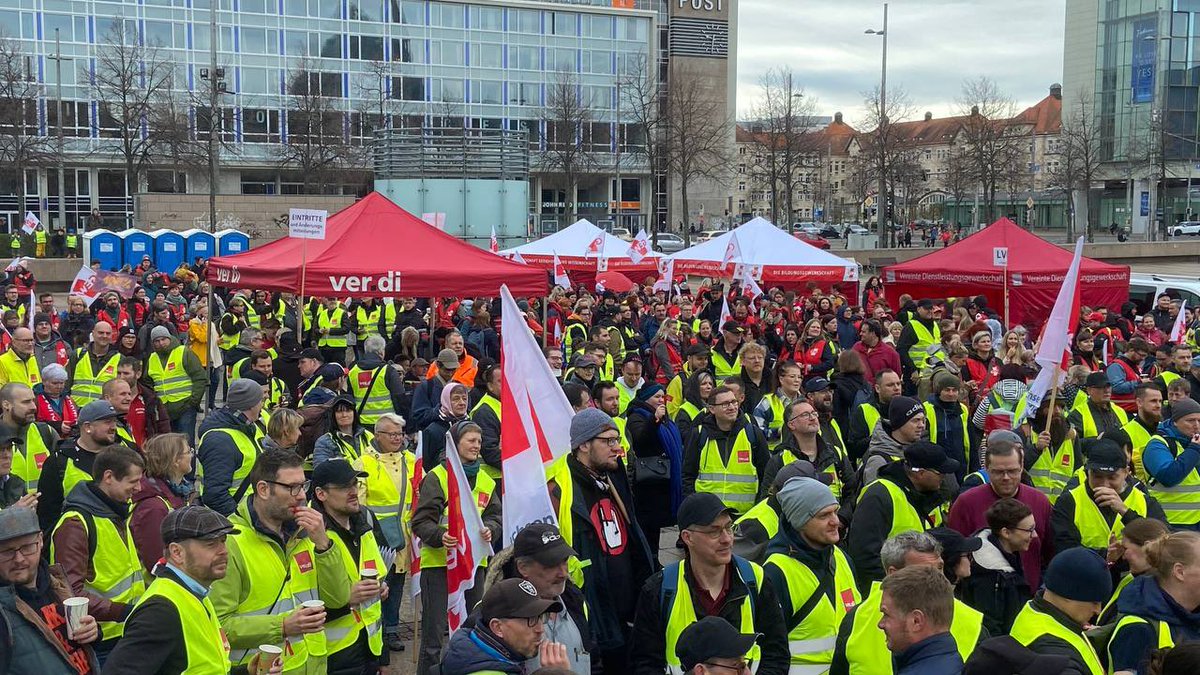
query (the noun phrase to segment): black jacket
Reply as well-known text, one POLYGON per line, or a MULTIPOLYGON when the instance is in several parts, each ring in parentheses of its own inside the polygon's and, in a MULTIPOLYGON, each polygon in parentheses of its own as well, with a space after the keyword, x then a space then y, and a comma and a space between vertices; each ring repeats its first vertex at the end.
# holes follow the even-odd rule
MULTIPOLYGON (((854 471, 847 458, 838 454, 837 450, 827 443, 823 435, 817 434, 817 454, 816 461, 812 462, 818 474, 822 473, 832 466, 845 487, 852 487, 855 479, 854 471)), ((788 450, 799 459, 807 459, 804 453, 799 449, 794 435, 788 430, 781 443, 772 451, 759 486, 757 501, 766 500, 768 492, 778 473, 783 467, 783 452, 788 450)), ((854 491, 843 489, 843 494, 850 494, 854 491)))
POLYGON ((385 368, 383 378, 391 399, 393 411, 407 418, 411 405, 411 399, 405 388, 403 378, 400 372, 388 362, 384 361, 374 354, 364 353, 355 363, 360 370, 373 370, 381 367, 385 368))
POLYGON ((870 401, 855 407, 848 415, 849 422, 848 427, 842 427, 845 433, 846 449, 851 460, 856 463, 861 462, 868 450, 875 425, 868 426, 864 411, 865 406, 872 406, 879 414, 880 420, 886 419, 887 412, 876 396, 872 396, 870 401))
POLYGON ((770 452, 763 436, 745 415, 740 415, 729 431, 721 431, 714 416, 708 414, 698 430, 685 440, 683 452, 683 465, 682 469, 683 493, 686 496, 695 492, 695 483, 699 473, 702 450, 709 440, 716 441, 723 460, 727 462, 731 454, 734 441, 741 430, 745 428, 751 448, 751 460, 755 468, 761 486, 765 470, 770 457, 770 452))
POLYGON ((39 482, 40 495, 37 508, 40 527, 47 532, 52 530, 61 514, 65 497, 63 484, 68 458, 74 461, 77 467, 90 475, 96 454, 77 447, 78 437, 64 440, 54 452, 44 462, 39 482))
MULTIPOLYGON (((666 670, 665 641, 668 617, 663 615, 662 592, 664 574, 676 572, 673 565, 654 574, 641 589, 634 624, 630 657, 633 671, 637 675, 660 675, 666 670)), ((757 589, 754 601, 754 631, 761 634, 758 643, 762 653, 756 671, 761 675, 784 675, 788 672, 790 661, 787 633, 776 594, 770 582, 764 577, 762 587, 757 589)), ((741 578, 736 569, 731 569, 729 587, 719 615, 740 630, 742 605, 751 591, 741 578)), ((691 574, 685 571, 685 579, 690 582, 676 590, 690 593, 697 618, 703 618, 702 606, 698 599, 698 591, 690 584, 691 574)))
POLYGON ((985 529, 974 535, 983 540, 983 547, 972 555, 971 576, 959 581, 956 592, 962 601, 984 614, 983 625, 991 635, 1008 634, 1016 616, 1031 597, 1032 593, 1023 573, 1020 554, 1013 555, 1007 554, 1001 549, 995 535, 985 529))
MULTIPOLYGON (((1064 675, 1086 674, 1091 671, 1076 649, 1064 640, 1048 634, 1043 634, 1028 645, 1029 649, 1038 654, 1047 655, 1064 656, 1069 659, 1069 665, 1060 672, 1064 675)), ((1048 615, 1053 619, 1074 632, 1082 634, 1085 627, 1077 623, 1064 613, 1052 605, 1040 594, 1030 601, 1030 605, 1039 611, 1048 615)))
MULTIPOLYGON (((840 374, 831 381, 834 388, 833 411, 833 417, 845 434, 851 427, 851 418, 854 411, 854 401, 859 398, 859 393, 863 392, 872 399, 876 398, 870 386, 860 373, 853 373, 849 374, 840 374)), ((866 433, 869 438, 870 429, 866 433)), ((865 444, 862 449, 865 451, 865 444)))
POLYGON ((240 431, 253 441, 255 432, 253 421, 248 420, 243 413, 226 408, 220 408, 208 415, 200 425, 197 435, 200 440, 195 457, 203 469, 204 477, 203 504, 227 517, 237 509, 237 503, 229 491, 234 475, 244 460, 242 453, 228 433, 206 434, 209 430, 223 428, 240 431))
MULTIPOLYGON (((1076 507, 1075 498, 1071 490, 1078 485, 1069 485, 1059 496, 1053 508, 1051 523, 1051 529, 1054 535, 1054 550, 1062 551, 1082 545, 1081 535, 1075 523, 1075 513, 1076 507)), ((1121 517, 1113 509, 1105 507, 1098 509, 1110 527, 1118 517, 1126 524, 1142 517, 1130 509, 1121 517)), ((1147 505, 1147 517, 1166 523, 1166 516, 1160 504, 1152 496, 1142 493, 1147 505)), ((1122 499, 1126 499, 1132 490, 1141 489, 1131 481, 1127 481, 1125 489, 1121 494, 1122 499)), ((1093 490, 1085 482, 1085 490, 1089 497, 1093 497, 1093 490)), ((1107 549, 1093 549, 1104 557, 1107 549)))
MULTIPOLYGON (((488 465, 496 469, 501 469, 502 460, 501 451, 501 419, 489 405, 480 405, 471 416, 472 420, 480 426, 482 439, 481 459, 488 465)), ((490 393, 484 395, 490 397, 490 393)))

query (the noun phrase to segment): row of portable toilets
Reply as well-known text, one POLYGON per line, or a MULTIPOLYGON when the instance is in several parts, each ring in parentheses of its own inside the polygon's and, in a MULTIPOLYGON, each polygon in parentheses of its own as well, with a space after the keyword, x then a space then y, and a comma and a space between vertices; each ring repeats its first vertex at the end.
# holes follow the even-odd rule
POLYGON ((225 229, 212 233, 195 228, 183 231, 161 229, 150 232, 134 229, 117 232, 102 229, 86 232, 83 236, 83 252, 84 264, 89 266, 97 260, 103 270, 117 271, 125 264, 135 267, 148 255, 159 270, 171 273, 183 262, 194 263, 197 257, 204 258, 237 254, 249 250, 249 237, 245 233, 232 229, 225 229))

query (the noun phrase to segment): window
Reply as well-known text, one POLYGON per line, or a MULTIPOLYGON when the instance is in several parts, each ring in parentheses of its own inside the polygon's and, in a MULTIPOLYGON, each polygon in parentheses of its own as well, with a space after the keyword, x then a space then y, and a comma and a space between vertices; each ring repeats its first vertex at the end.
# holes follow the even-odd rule
POLYGON ((540 34, 541 30, 540 12, 535 10, 519 9, 509 9, 509 30, 522 33, 540 34))
POLYGON ((581 53, 582 59, 581 68, 581 72, 601 74, 612 74, 612 53, 606 51, 584 50, 581 53))
POLYGON ((425 41, 420 39, 400 38, 392 38, 392 60, 407 63, 425 63, 425 41))
POLYGON ((503 30, 503 12, 502 8, 473 5, 470 8, 470 21, 472 29, 481 30, 499 31, 503 30))
POLYGON ((586 106, 597 109, 610 109, 612 106, 612 88, 604 86, 584 85, 581 89, 582 103, 586 106))
MULTIPOLYGON (((44 33, 46 40, 52 44, 55 36, 55 30, 59 30, 59 38, 65 42, 74 42, 73 23, 71 17, 67 15, 45 13, 44 16, 44 33)), ((168 29, 168 39, 170 38, 168 29)), ((84 37, 86 40, 86 33, 84 37)))
POLYGON ((464 54, 464 44, 460 42, 440 41, 434 41, 431 62, 437 64, 456 66, 460 66, 465 65, 464 54))
POLYGON ((153 193, 186 193, 186 173, 169 170, 158 170, 152 169, 146 171, 147 183, 147 191, 153 193))
POLYGON ((585 37, 600 38, 612 38, 612 17, 589 14, 583 14, 581 22, 582 24, 582 33, 585 37))
POLYGON ((284 10, 286 15, 295 16, 307 16, 307 4, 306 0, 285 0, 284 10))
POLYGON ((471 46, 471 65, 475 67, 496 68, 502 67, 502 57, 503 49, 502 45, 487 43, 482 44, 476 43, 471 46))
POLYGON ((379 36, 359 36, 355 35, 350 37, 350 59, 373 60, 383 60, 383 37, 379 36))
POLYGON ((644 19, 631 17, 618 17, 618 39, 641 41, 646 41, 648 32, 648 21, 644 19))
POLYGON ((539 48, 530 46, 510 46, 509 59, 509 67, 521 70, 538 70, 541 68, 540 59, 540 52, 539 48))
POLYGON ((400 22, 409 25, 425 25, 425 3, 421 0, 392 0, 392 18, 393 22, 400 22))
POLYGON ((453 28, 462 28, 464 25, 464 5, 450 4, 438 2, 431 2, 429 5, 429 25, 453 28))
POLYGON ((510 82, 508 86, 508 101, 510 105, 521 105, 536 106, 540 105, 540 86, 536 83, 510 82))
POLYGON ((253 28, 241 27, 241 40, 240 45, 242 53, 246 53, 259 54, 268 53, 267 44, 267 31, 262 28, 253 28))
MULTIPOLYGON (((259 14, 268 13, 268 5, 267 0, 240 0, 239 5, 239 11, 246 13, 254 13, 259 14)), ((275 14, 276 3, 272 1, 269 6, 270 8, 269 13, 275 14)))
POLYGON ((464 84, 463 80, 447 79, 433 81, 433 100, 441 102, 464 102, 464 84))
POLYGON ((577 50, 561 48, 549 50, 550 63, 548 63, 549 69, 559 72, 577 72, 577 50))
POLYGON ((342 58, 342 41, 340 35, 332 33, 318 33, 314 32, 309 34, 309 54, 327 58, 342 58))
POLYGON ((277 193, 277 176, 274 172, 266 171, 243 171, 240 178, 241 188, 241 194, 265 194, 272 195, 277 193))
POLYGON ((472 85, 472 102, 484 104, 494 104, 498 105, 502 103, 501 83, 497 81, 475 81, 472 85))
POLYGON ((577 15, 573 13, 559 12, 552 12, 553 19, 551 25, 552 34, 562 36, 574 36, 578 35, 577 24, 577 15))
POLYGON ((342 18, 341 0, 308 0, 308 16, 338 19, 342 18))
POLYGON ((264 68, 255 68, 243 67, 240 71, 240 86, 239 93, 245 93, 264 94, 273 93, 271 73, 274 71, 264 68))
POLYGON ((425 79, 417 77, 394 77, 392 80, 392 98, 397 98, 408 101, 425 101, 425 79))
POLYGON ((384 7, 381 0, 350 0, 349 7, 349 19, 353 20, 376 23, 381 22, 385 19, 384 7))

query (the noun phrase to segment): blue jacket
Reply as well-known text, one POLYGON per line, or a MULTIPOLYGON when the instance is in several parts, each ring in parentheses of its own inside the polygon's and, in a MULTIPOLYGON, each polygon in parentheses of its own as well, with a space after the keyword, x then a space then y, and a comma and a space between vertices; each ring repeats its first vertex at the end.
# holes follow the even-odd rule
POLYGON ((507 673, 522 673, 524 661, 520 656, 514 654, 488 631, 478 626, 469 630, 465 626, 451 636, 446 653, 440 665, 440 675, 467 675, 482 671, 497 671, 507 673))
POLYGON ((436 376, 419 383, 414 390, 411 408, 411 415, 407 421, 407 431, 413 433, 421 431, 438 418, 440 409, 440 396, 445 384, 436 376))
POLYGON ((898 654, 893 655, 895 675, 957 675, 963 671, 963 662, 955 641, 949 632, 943 632, 920 641, 912 645, 898 654))
POLYGON ((203 468, 203 490, 201 500, 204 505, 226 516, 236 511, 237 504, 229 492, 234 473, 240 466, 243 459, 242 453, 228 434, 221 433, 204 436, 207 431, 220 428, 228 428, 240 430, 250 438, 254 438, 254 423, 247 420, 244 414, 225 408, 219 408, 204 418, 196 435, 201 439, 197 449, 197 460, 203 468))
MULTIPOLYGON (((1200 612, 1192 612, 1182 607, 1163 591, 1152 575, 1143 575, 1133 580, 1121 593, 1117 602, 1118 615, 1131 615, 1157 622, 1166 622, 1176 643, 1200 639, 1200 612)), ((1157 648, 1157 624, 1140 623, 1124 627, 1113 636, 1109 646, 1113 672, 1124 670, 1136 671, 1140 675, 1145 674, 1150 653, 1157 648)))
POLYGON ((1169 487, 1177 486, 1193 470, 1200 464, 1200 447, 1178 430, 1173 421, 1164 419, 1158 426, 1158 434, 1165 438, 1179 441, 1186 448, 1176 457, 1167 445, 1157 440, 1150 440, 1143 453, 1143 464, 1147 472, 1156 482, 1169 487))

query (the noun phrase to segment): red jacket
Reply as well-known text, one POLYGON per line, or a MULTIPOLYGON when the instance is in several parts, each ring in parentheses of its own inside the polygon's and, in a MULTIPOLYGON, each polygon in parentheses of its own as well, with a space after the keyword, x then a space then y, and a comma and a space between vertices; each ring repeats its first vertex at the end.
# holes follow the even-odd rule
MULTIPOLYGON (((1040 587, 1041 573, 1053 556, 1053 536, 1050 526, 1053 509, 1046 496, 1032 486, 1021 484, 1015 498, 1029 507, 1033 513, 1038 536, 1032 540, 1029 549, 1021 554, 1023 573, 1032 590, 1040 587)), ((948 517, 948 526, 968 537, 988 526, 985 513, 990 506, 1000 499, 990 485, 981 485, 969 489, 960 494, 954 502, 948 517)))
POLYGON ((866 366, 865 378, 873 387, 875 373, 885 369, 891 369, 898 374, 902 374, 899 353, 890 345, 881 341, 874 348, 868 348, 860 341, 853 345, 852 350, 858 353, 866 366))
POLYGON ((162 478, 142 477, 138 491, 133 494, 130 521, 130 529, 140 560, 148 572, 152 570, 156 562, 162 557, 164 546, 161 535, 161 525, 169 511, 186 505, 186 500, 175 494, 162 478))

